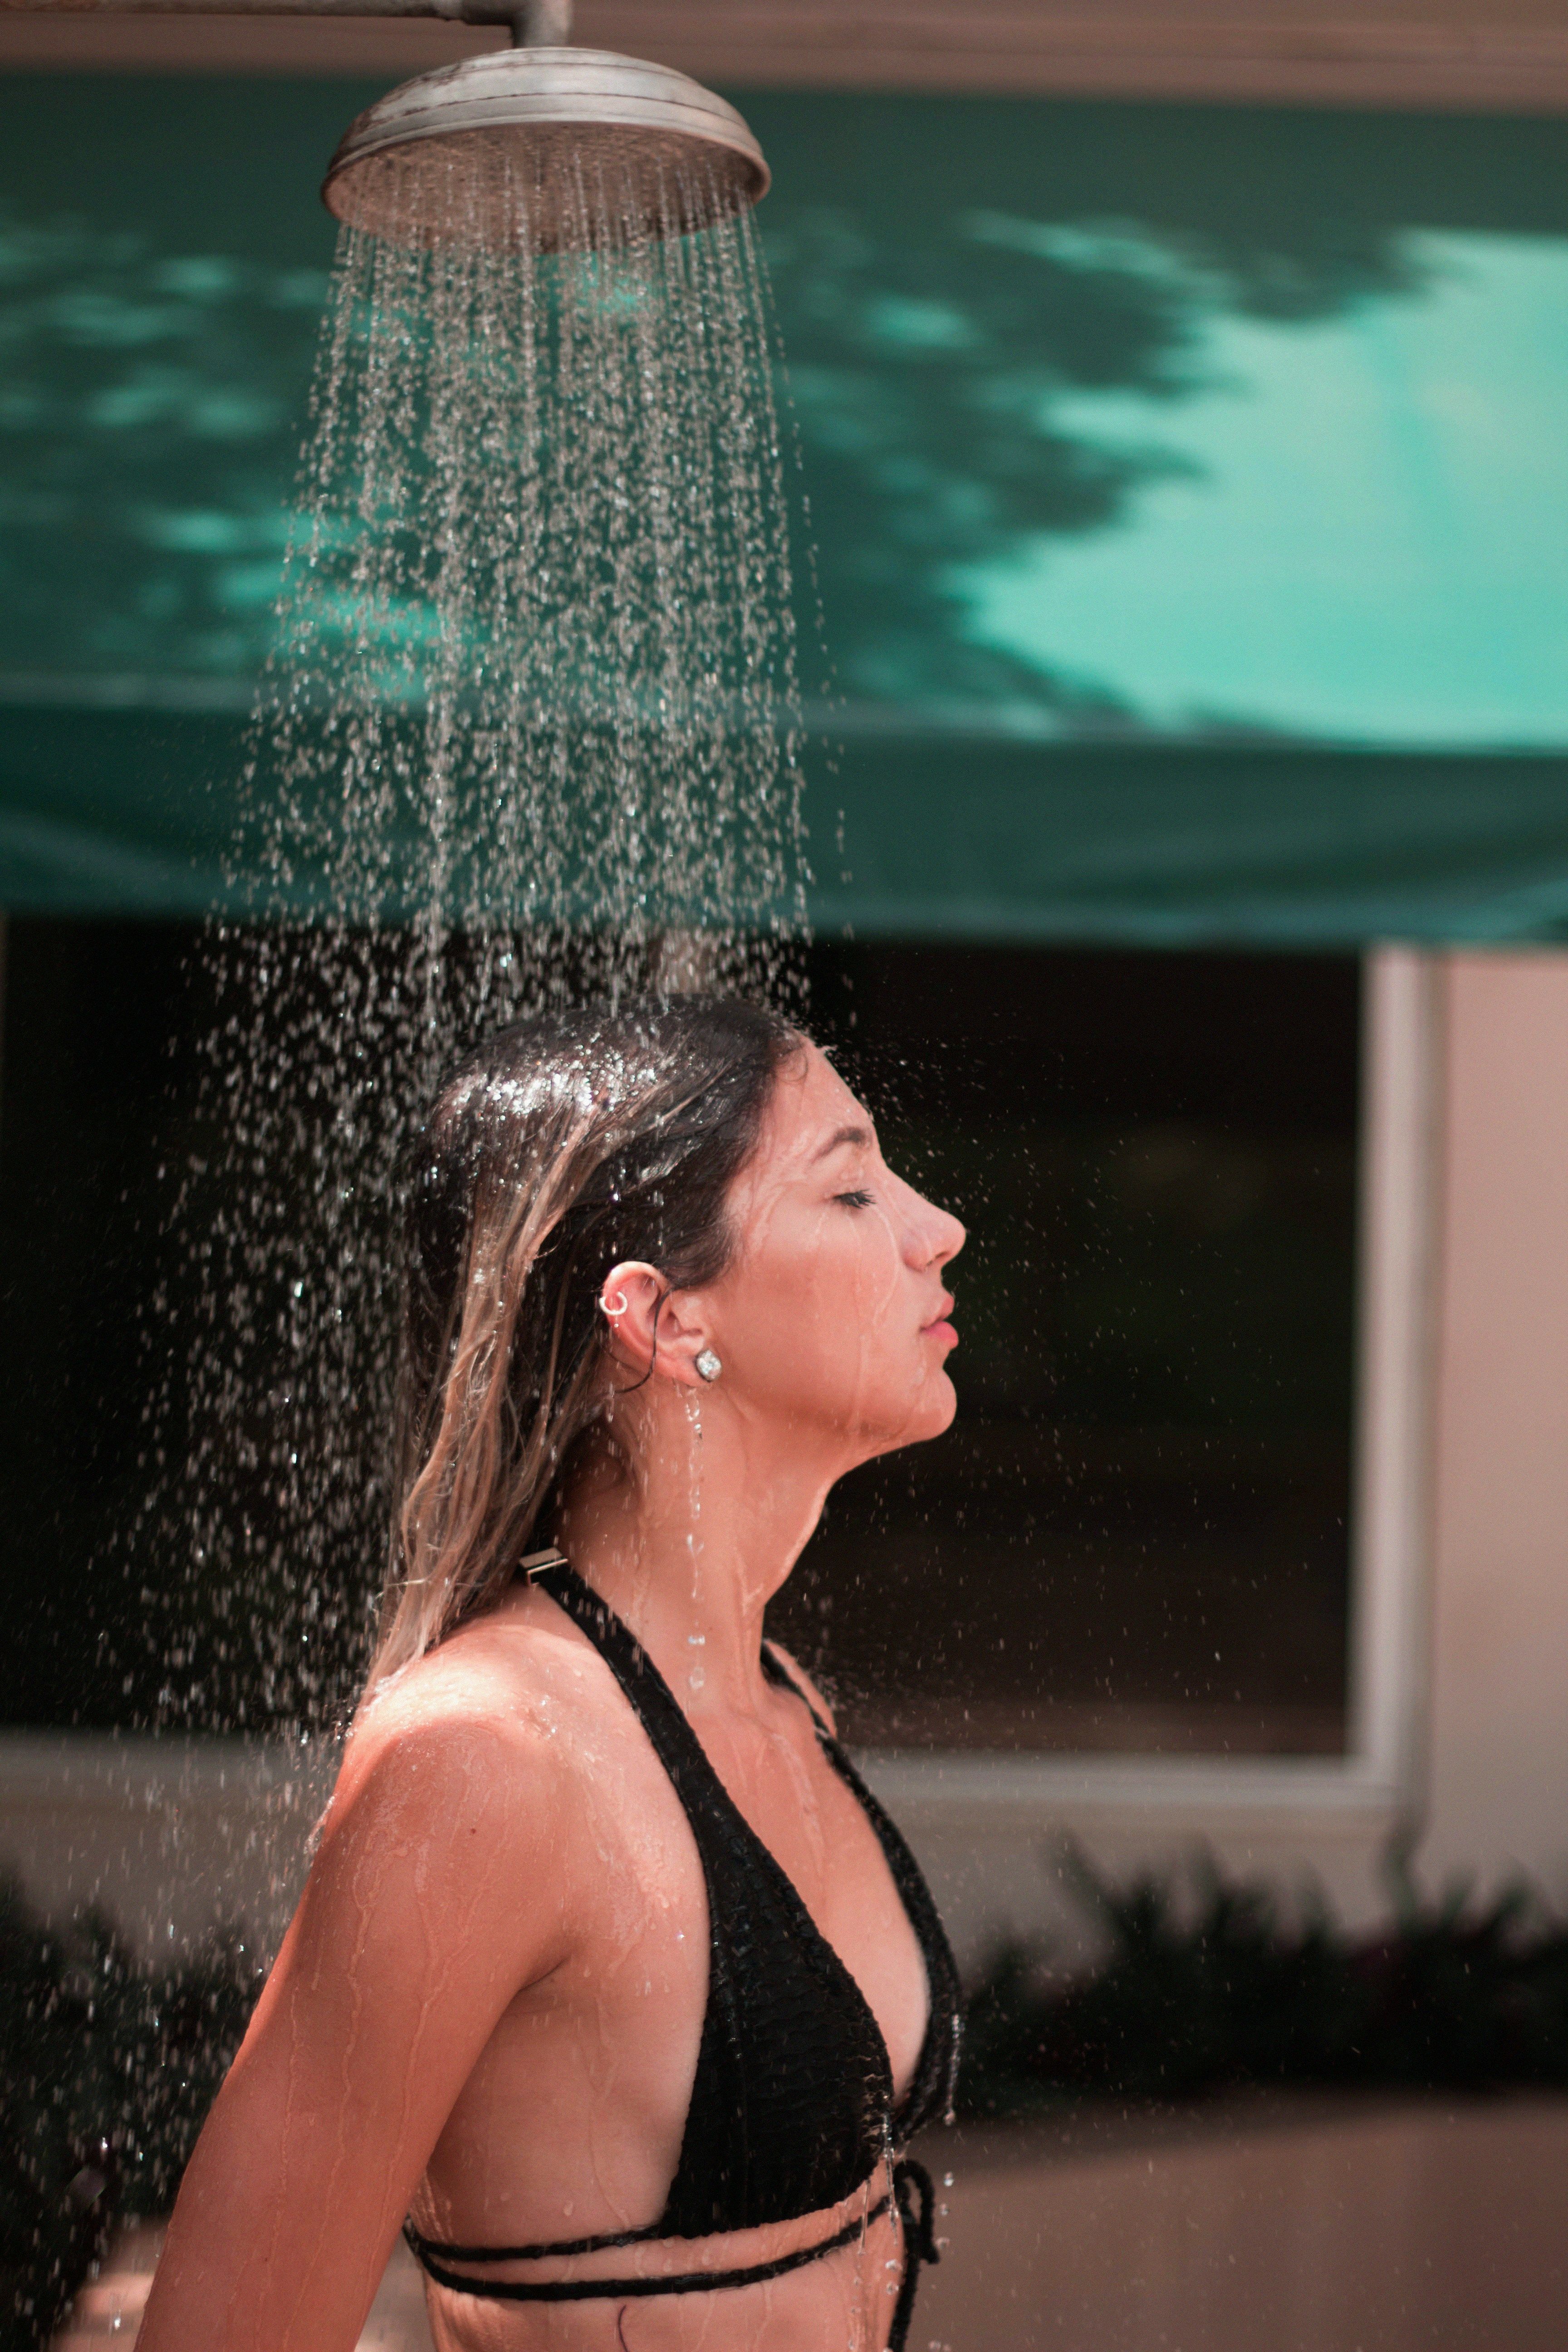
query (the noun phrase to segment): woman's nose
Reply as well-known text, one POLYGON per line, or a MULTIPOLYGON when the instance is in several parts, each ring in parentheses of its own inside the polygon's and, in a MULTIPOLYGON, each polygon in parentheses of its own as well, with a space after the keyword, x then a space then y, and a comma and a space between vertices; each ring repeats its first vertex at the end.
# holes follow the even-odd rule
POLYGON ((966 1229, 960 1220, 946 1211, 935 1210, 934 1214, 937 1229, 937 1241, 932 1252, 932 1262, 943 1266, 963 1248, 966 1238, 966 1229))
POLYGON ((921 1270, 947 1265, 963 1247, 967 1234, 962 1223, 954 1216, 924 1198, 910 1187, 906 1187, 910 1214, 906 1231, 906 1254, 910 1263, 921 1270))

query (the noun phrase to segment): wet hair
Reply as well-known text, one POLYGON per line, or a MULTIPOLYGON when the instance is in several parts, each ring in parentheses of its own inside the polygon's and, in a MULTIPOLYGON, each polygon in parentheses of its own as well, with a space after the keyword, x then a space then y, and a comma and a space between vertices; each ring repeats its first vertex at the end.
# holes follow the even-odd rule
POLYGON ((626 1259, 651 1262, 672 1289, 699 1288, 723 1274, 734 1247, 725 1212, 730 1187, 754 1149, 779 1070, 805 1046, 802 1035, 773 1012, 735 999, 690 995, 605 1011, 552 1013, 504 1028, 466 1059, 439 1090, 415 1143, 409 1170, 405 1297, 395 1417, 391 1554, 370 1689, 502 1597, 524 1552, 547 1541, 563 1489, 603 1414, 606 1328, 598 1303, 605 1276, 626 1259))

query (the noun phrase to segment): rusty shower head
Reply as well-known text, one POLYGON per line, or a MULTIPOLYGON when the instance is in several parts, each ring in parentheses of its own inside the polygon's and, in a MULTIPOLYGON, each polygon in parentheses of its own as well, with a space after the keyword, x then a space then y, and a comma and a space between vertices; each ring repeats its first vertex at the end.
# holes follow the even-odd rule
POLYGON ((771 175, 757 142, 737 110, 685 76, 658 64, 552 43, 485 53, 412 79, 378 100, 349 127, 331 162, 321 195, 337 218, 399 244, 555 252, 687 233, 742 211, 766 193, 771 175))

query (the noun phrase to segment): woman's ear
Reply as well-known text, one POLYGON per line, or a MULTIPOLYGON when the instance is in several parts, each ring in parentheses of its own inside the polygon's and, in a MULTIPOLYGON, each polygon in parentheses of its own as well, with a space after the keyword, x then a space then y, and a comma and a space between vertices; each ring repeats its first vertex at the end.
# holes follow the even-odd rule
POLYGON ((657 1269, 644 1261, 618 1263, 606 1276, 600 1290, 599 1307, 608 1328, 611 1361, 639 1382, 655 1373, 686 1386, 700 1385, 695 1360, 710 1343, 706 1326, 696 1313, 699 1294, 673 1292, 657 1269))

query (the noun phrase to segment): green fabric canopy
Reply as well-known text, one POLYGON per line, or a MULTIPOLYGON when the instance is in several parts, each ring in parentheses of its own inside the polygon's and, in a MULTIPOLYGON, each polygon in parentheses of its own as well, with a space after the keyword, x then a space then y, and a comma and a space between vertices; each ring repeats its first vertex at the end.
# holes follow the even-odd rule
MULTIPOLYGON (((1087 744, 1053 749, 910 732, 863 745, 807 793, 817 927, 876 936, 1184 946, 1214 941, 1346 949, 1373 939, 1489 941, 1568 935, 1568 761, 1530 756, 1087 744)), ((12 909, 200 917, 226 900, 223 865, 232 808, 226 786, 244 761, 244 730, 238 719, 165 712, 10 709, 0 730, 0 872, 12 909)))
MULTIPOLYGON (((1550 938, 1568 925, 1568 132, 1557 122, 736 93, 768 150, 776 183, 761 216, 777 298, 822 602, 821 627, 803 595, 803 642, 824 645, 831 675, 805 678, 822 740, 806 759, 816 921, 868 934, 1344 946, 1370 939, 1550 938)), ((0 907, 197 916, 222 902, 249 697, 265 653, 332 229, 314 196, 323 159, 369 89, 343 82, 14 76, 0 82, 0 907)))

